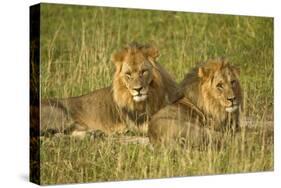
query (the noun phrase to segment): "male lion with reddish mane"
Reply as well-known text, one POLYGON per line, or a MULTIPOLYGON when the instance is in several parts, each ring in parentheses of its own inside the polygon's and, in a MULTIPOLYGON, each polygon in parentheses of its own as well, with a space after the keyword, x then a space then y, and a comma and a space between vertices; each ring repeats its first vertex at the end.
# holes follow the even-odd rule
POLYGON ((241 106, 242 99, 240 83, 238 79, 239 75, 238 69, 231 65, 223 59, 218 59, 214 60, 210 60, 195 68, 189 73, 185 77, 181 83, 180 86, 185 96, 185 98, 179 100, 173 104, 162 109, 152 117, 152 119, 149 125, 149 130, 148 132, 150 140, 155 143, 164 142, 182 137, 194 143, 208 140, 208 134, 214 137, 217 135, 228 130, 235 133, 239 127, 239 113, 241 106))
POLYGON ((80 133, 84 134, 87 131, 92 131, 99 130, 109 134, 119 132, 123 132, 127 127, 142 128, 147 128, 147 122, 153 114, 168 104, 180 97, 180 93, 177 85, 161 65, 156 62, 160 52, 155 47, 148 45, 144 45, 133 43, 116 52, 112 56, 112 60, 115 66, 115 71, 112 86, 96 90, 91 93, 82 96, 63 99, 47 99, 42 101, 41 106, 41 133, 52 131, 53 133, 60 132, 75 134, 80 133))

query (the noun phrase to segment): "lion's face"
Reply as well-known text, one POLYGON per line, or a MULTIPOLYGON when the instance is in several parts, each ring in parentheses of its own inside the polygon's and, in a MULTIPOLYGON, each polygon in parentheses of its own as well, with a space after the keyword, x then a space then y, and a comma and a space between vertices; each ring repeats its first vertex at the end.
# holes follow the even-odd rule
POLYGON ((113 93, 114 99, 118 106, 124 108, 128 109, 132 111, 144 111, 148 108, 146 107, 156 110, 163 101, 163 88, 162 79, 156 64, 156 60, 159 55, 158 49, 155 48, 155 47, 143 45, 133 44, 129 46, 118 51, 113 54, 112 59, 115 65, 115 72, 113 82, 113 93))
POLYGON ((222 68, 224 69, 223 71, 219 71, 215 73, 212 85, 214 97, 217 98, 221 105, 222 106, 226 108, 224 109, 228 112, 233 112, 237 110, 238 110, 240 97, 239 98, 240 93, 238 93, 239 89, 238 90, 239 85, 237 77, 236 77, 233 69, 228 66, 229 67, 222 68))
POLYGON ((131 95, 131 96, 135 102, 141 102, 147 100, 149 88, 149 84, 151 83, 152 79, 152 66, 148 59, 145 57, 143 53, 138 53, 134 54, 128 54, 124 59, 123 64, 121 68, 120 76, 123 82, 131 95))
POLYGON ((208 90, 206 97, 212 98, 227 112, 232 113, 238 111, 241 100, 241 91, 239 81, 238 79, 239 73, 238 69, 222 61, 223 62, 216 62, 212 63, 207 67, 199 68, 199 74, 205 81, 202 85, 202 89, 208 90))

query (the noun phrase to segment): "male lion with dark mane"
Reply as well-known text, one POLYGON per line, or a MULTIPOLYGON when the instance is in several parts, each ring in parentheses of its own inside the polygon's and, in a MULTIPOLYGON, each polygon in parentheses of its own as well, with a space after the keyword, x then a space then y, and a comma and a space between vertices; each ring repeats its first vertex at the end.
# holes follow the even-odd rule
POLYGON ((142 45, 133 43, 117 52, 112 55, 112 60, 115 66, 115 72, 112 86, 96 90, 91 93, 82 96, 63 99, 47 99, 42 101, 41 106, 41 133, 51 132, 55 133, 59 132, 75 134, 83 134, 87 131, 92 131, 99 130, 109 134, 119 132, 123 132, 127 127, 140 128, 138 129, 147 128, 147 122, 153 114, 166 105, 171 103, 180 97, 180 93, 177 85, 161 65, 156 62, 160 52, 155 47, 148 45, 142 45))
POLYGON ((240 83, 238 79, 239 75, 238 69, 231 65, 223 59, 218 59, 214 60, 210 60, 195 68, 189 73, 184 78, 180 85, 185 97, 164 108, 154 115, 149 125, 149 137, 152 142, 165 142, 173 139, 177 139, 184 136, 189 141, 194 143, 208 140, 208 135, 215 137, 221 133, 227 131, 236 132, 239 128, 239 113, 241 106, 242 99, 240 83))

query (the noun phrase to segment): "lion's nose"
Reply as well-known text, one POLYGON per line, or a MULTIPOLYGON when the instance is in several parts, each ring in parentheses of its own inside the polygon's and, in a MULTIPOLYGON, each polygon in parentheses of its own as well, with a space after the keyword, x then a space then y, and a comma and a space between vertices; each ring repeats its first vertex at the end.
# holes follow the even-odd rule
POLYGON ((133 89, 138 92, 140 92, 141 91, 143 87, 139 86, 140 87, 134 87, 133 89))
POLYGON ((236 97, 234 96, 230 96, 232 97, 229 97, 226 99, 233 103, 235 101, 236 97))

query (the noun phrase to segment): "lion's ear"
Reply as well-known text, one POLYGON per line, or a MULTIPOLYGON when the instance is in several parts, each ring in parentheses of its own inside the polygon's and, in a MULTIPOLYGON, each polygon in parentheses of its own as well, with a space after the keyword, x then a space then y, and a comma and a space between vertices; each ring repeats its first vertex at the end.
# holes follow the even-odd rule
POLYGON ((127 52, 125 50, 121 50, 121 51, 114 52, 111 56, 111 60, 114 64, 116 69, 116 72, 120 72, 121 71, 122 63, 124 60, 127 52))
POLYGON ((146 46, 143 50, 144 54, 146 55, 148 59, 153 60, 151 61, 156 62, 160 55, 160 53, 158 49, 159 48, 157 48, 154 46, 146 46))
POLYGON ((111 56, 111 60, 114 64, 118 63, 123 62, 126 55, 126 51, 125 50, 121 50, 121 51, 114 52, 111 56))
POLYGON ((199 66, 198 71, 197 73, 200 78, 207 78, 209 75, 209 70, 205 69, 207 68, 200 67, 199 66))
POLYGON ((224 57, 222 57, 218 59, 218 62, 220 62, 220 69, 221 69, 227 65, 228 64, 228 60, 224 57))
POLYGON ((240 75, 240 69, 238 67, 232 66, 232 69, 236 77, 239 77, 240 75))

